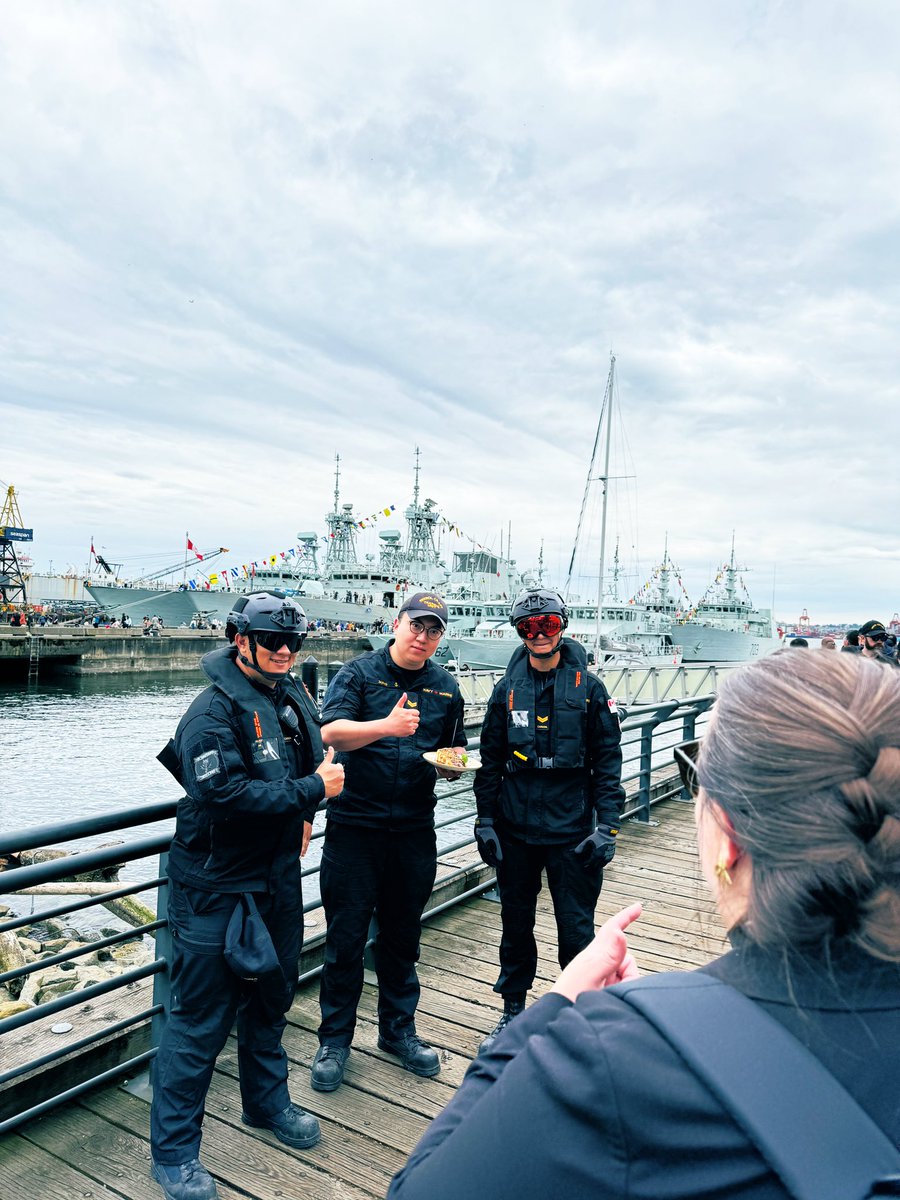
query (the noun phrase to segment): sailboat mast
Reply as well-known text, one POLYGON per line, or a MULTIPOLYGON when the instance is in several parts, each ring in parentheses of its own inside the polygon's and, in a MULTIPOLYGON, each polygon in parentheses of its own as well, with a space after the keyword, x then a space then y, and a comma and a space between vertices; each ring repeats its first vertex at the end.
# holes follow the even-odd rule
POLYGON ((600 667, 600 646, 604 591, 605 554, 607 523, 609 467, 610 455, 613 399, 615 376, 615 356, 611 355, 604 409, 606 413, 606 432, 604 466, 603 474, 600 478, 602 486, 601 533, 595 643, 595 666, 600 667))
MULTIPOLYGON (((582 527, 587 506, 595 466, 605 410, 606 395, 597 424, 591 458, 588 469, 582 501, 565 584, 563 594, 565 599, 568 599, 575 561, 580 541, 582 527)), ((607 395, 609 388, 607 383, 607 395)))

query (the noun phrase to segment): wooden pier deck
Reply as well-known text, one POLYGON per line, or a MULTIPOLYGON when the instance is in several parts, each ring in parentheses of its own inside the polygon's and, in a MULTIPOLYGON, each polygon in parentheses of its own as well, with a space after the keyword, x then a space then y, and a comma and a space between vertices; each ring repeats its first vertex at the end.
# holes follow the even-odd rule
MULTIPOLYGON (((321 1144, 309 1151, 291 1151, 266 1133, 242 1126, 234 1038, 220 1058, 208 1099, 202 1158, 217 1180, 221 1200, 297 1198, 347 1200, 380 1197, 431 1118, 448 1102, 484 1035, 495 1025, 500 999, 493 993, 500 933, 500 905, 482 897, 441 913, 424 927, 420 971, 423 989, 417 1022, 419 1033, 442 1053, 442 1073, 430 1081, 413 1076, 376 1048, 375 988, 367 983, 344 1087, 329 1095, 311 1091, 308 1072, 316 1047, 317 981, 297 994, 283 1042, 291 1062, 292 1098, 318 1116, 323 1127, 321 1144)), ((159 1200, 161 1191, 149 1177, 149 1105, 117 1085, 94 1091, 0 1139, 0 1197, 18 1200, 159 1200)), ((642 971, 691 969, 722 953, 724 936, 697 869, 692 806, 672 800, 653 809, 654 825, 624 824, 616 859, 607 871, 597 914, 598 924, 627 903, 641 899, 645 913, 628 936, 642 971)), ((545 888, 538 919, 539 973, 534 994, 543 994, 557 974, 554 925, 545 888)))

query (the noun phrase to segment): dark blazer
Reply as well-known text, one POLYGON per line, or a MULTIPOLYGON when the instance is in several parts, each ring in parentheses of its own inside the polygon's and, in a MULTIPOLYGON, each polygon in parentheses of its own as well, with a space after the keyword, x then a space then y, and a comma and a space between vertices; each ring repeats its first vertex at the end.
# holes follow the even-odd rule
MULTIPOLYGON (((440 1200, 479 1196, 492 1200, 555 1196, 576 1200, 784 1200, 789 1196, 735 1123, 654 1028, 610 990, 583 993, 575 1003, 550 993, 510 1024, 488 1052, 473 1063, 454 1099, 431 1125, 388 1191, 393 1200, 440 1200)), ((768 954, 737 934, 732 951, 704 969, 751 997, 793 1033, 827 1066, 896 1145, 900 1141, 900 969, 853 950, 814 957, 768 954)), ((822 1154, 841 1155, 841 1146, 822 1146, 822 1154)))

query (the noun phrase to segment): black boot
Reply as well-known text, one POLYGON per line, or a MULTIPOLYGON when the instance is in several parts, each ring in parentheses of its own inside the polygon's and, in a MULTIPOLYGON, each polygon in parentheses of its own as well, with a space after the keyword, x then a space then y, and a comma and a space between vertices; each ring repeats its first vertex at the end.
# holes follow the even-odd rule
POLYGON ((512 1020, 524 1010, 526 1002, 525 996, 504 997, 504 1012, 494 1029, 484 1038, 479 1047, 479 1054, 491 1048, 498 1036, 512 1020))
POLYGON ((399 1031, 394 1030, 380 1031, 377 1043, 379 1048, 400 1058, 403 1066, 412 1073, 422 1077, 432 1077, 438 1074, 441 1068, 439 1055, 434 1049, 419 1038, 412 1027, 399 1031))

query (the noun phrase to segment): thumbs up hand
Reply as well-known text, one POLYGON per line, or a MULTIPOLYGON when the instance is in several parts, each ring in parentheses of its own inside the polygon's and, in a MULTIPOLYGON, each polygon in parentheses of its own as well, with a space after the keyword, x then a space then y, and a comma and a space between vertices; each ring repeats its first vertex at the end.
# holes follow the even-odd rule
POLYGON ((420 718, 419 709, 406 708, 408 693, 404 692, 384 722, 385 730, 385 736, 390 736, 402 738, 415 734, 420 718))
POLYGON ((323 760, 316 772, 323 780, 325 787, 325 797, 330 798, 337 795, 343 790, 344 782, 344 766, 334 762, 335 751, 333 746, 328 746, 323 760))

